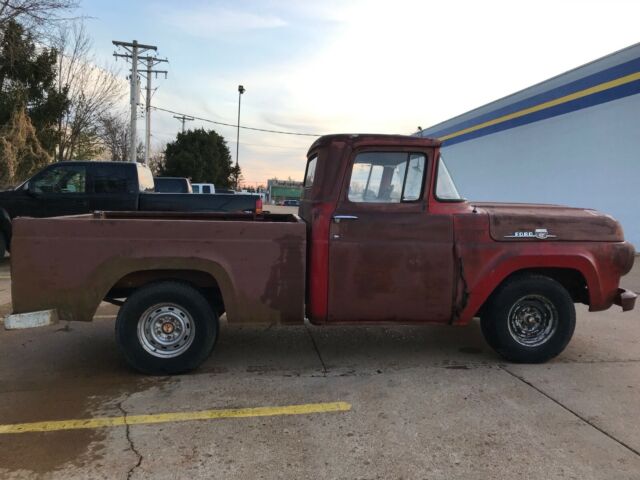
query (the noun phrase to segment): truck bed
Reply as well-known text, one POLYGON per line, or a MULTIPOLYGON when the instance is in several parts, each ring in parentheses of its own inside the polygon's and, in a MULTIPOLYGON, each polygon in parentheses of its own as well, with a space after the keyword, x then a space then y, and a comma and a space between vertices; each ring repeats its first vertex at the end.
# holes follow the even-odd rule
POLYGON ((94 214, 51 218, 19 218, 14 221, 14 250, 12 254, 12 287, 13 313, 21 313, 54 309, 61 320, 91 321, 100 302, 107 297, 117 298, 144 282, 153 281, 154 276, 188 282, 209 293, 222 295, 228 321, 255 323, 300 323, 304 318, 306 240, 306 225, 297 215, 277 214, 260 215, 195 212, 98 212, 94 214))

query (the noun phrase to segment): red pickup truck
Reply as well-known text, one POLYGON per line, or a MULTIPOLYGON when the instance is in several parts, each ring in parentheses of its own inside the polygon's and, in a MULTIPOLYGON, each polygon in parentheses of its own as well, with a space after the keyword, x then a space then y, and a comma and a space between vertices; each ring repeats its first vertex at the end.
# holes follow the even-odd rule
POLYGON ((575 327, 575 303, 586 303, 592 312, 619 305, 626 311, 634 307, 636 294, 619 288, 619 279, 632 268, 635 249, 624 240, 622 228, 612 217, 587 209, 531 204, 472 203, 459 195, 439 153, 439 141, 424 138, 384 135, 332 135, 318 138, 308 152, 300 214, 248 214, 113 212, 45 219, 21 218, 14 220, 12 275, 13 314, 5 323, 16 328, 35 319, 44 324, 56 320, 91 321, 101 300, 121 304, 116 323, 117 343, 131 366, 145 373, 177 373, 195 368, 210 354, 218 334, 218 318, 225 312, 228 322, 302 324, 306 316, 312 324, 410 324, 433 323, 465 325, 478 316, 487 342, 502 356, 514 362, 543 362, 561 353, 571 338, 575 327))

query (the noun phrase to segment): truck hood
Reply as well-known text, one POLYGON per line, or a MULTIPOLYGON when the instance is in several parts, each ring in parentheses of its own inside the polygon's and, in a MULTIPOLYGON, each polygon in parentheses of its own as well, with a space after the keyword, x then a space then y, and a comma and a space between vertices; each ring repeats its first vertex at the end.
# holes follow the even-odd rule
POLYGON ((497 241, 583 241, 620 242, 624 240, 623 232, 620 224, 613 217, 591 209, 573 208, 564 206, 535 204, 493 203, 472 203, 479 210, 484 210, 489 216, 491 237, 497 241))

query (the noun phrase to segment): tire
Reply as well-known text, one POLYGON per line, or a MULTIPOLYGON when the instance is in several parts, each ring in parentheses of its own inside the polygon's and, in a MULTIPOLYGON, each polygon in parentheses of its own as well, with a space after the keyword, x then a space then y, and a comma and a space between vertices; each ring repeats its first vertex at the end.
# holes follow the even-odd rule
POLYGON ((4 236, 1 232, 0 235, 0 259, 4 258, 6 254, 6 241, 4 236))
POLYGON ((219 324, 217 316, 203 295, 196 289, 184 283, 172 281, 163 281, 140 288, 130 295, 118 313, 115 327, 117 344, 128 363, 135 369, 142 373, 154 375, 183 373, 197 368, 210 355, 218 335, 219 324))
POLYGON ((516 276, 502 284, 491 297, 481 318, 481 329, 488 344, 499 354, 507 360, 517 363, 542 363, 560 354, 566 347, 573 335, 575 327, 575 308, 571 297, 565 288, 558 282, 546 276, 532 274, 516 276))

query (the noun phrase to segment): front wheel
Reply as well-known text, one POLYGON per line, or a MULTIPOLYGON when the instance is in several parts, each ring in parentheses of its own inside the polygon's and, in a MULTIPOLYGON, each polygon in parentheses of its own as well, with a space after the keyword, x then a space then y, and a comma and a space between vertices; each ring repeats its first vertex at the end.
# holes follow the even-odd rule
POLYGON ((116 322, 116 341, 125 358, 131 366, 142 373, 151 374, 176 374, 195 369, 208 357, 212 350, 218 333, 218 318, 207 301, 200 292, 187 284, 171 281, 165 281, 152 284, 141 288, 130 295, 119 311, 116 322))
POLYGON ((498 353, 509 361, 520 363, 541 363, 555 357, 563 351, 572 337, 575 327, 575 308, 571 297, 565 288, 558 282, 548 277, 540 275, 523 275, 512 278, 498 288, 491 298, 481 318, 481 328, 487 342, 498 353))

